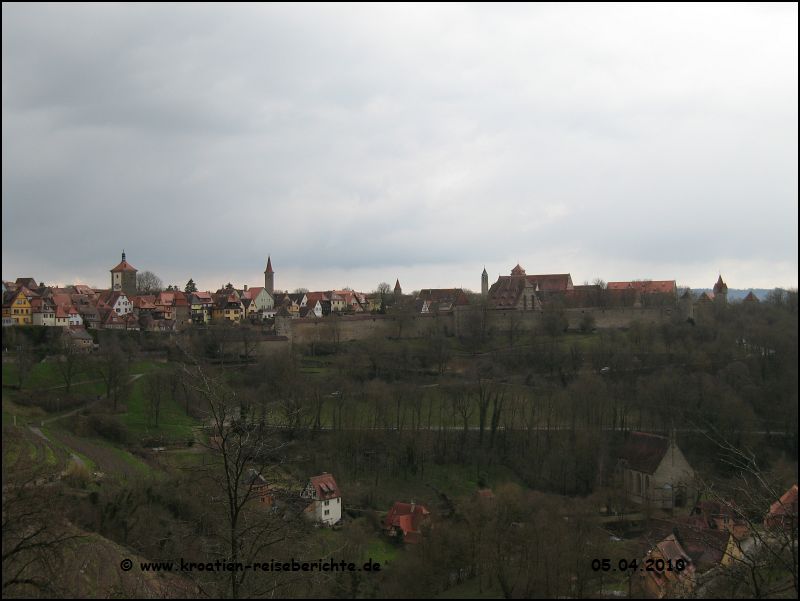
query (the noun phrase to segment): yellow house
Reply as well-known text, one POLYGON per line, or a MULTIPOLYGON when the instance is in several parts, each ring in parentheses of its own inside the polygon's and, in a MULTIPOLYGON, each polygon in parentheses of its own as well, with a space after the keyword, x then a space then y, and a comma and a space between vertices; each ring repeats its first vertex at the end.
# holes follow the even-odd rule
POLYGON ((214 304, 212 308, 212 321, 220 322, 224 319, 237 323, 241 321, 242 317, 242 306, 235 294, 227 294, 223 293, 214 295, 214 304))
POLYGON ((10 317, 14 320, 14 325, 32 325, 32 309, 30 300, 33 296, 26 287, 21 287, 10 297, 9 302, 3 304, 3 317, 10 317))

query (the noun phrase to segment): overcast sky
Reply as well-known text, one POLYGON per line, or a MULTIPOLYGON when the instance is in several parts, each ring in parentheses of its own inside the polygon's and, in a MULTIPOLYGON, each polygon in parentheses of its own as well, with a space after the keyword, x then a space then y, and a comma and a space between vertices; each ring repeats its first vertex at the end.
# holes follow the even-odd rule
POLYGON ((478 291, 484 265, 493 281, 519 262, 530 273, 571 273, 574 280, 674 279, 692 287, 711 287, 720 271, 730 288, 798 286, 798 5, 440 5, 436 6, 160 5, 2 5, 2 278, 30 276, 49 284, 78 282, 105 287, 124 247, 130 264, 183 287, 191 276, 203 290, 226 283, 262 285, 267 256, 272 255, 278 289, 350 287, 367 291, 399 277, 404 289, 462 286, 478 291))

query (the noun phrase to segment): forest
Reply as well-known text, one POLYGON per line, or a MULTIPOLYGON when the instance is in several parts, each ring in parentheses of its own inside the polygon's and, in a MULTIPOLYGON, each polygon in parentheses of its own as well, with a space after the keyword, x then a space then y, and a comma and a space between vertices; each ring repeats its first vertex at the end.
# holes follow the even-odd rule
POLYGON ((624 329, 593 329, 591 322, 566 332, 556 313, 533 332, 493 332, 474 327, 458 338, 438 332, 422 338, 375 337, 367 341, 289 344, 281 352, 259 352, 260 326, 192 329, 177 334, 95 331, 96 351, 82 354, 41 328, 9 328, 3 337, 3 596, 15 598, 141 596, 233 598, 265 597, 417 598, 639 597, 648 593, 631 569, 601 570, 602 560, 642 561, 654 545, 654 525, 678 519, 678 509, 666 512, 628 499, 619 479, 619 453, 635 430, 674 439, 697 475, 697 492, 685 512, 712 501, 732 507, 750 542, 728 565, 696 566, 688 597, 797 598, 797 505, 785 538, 763 525, 769 508, 797 481, 798 401, 797 291, 775 290, 765 302, 716 305, 704 319, 632 324, 624 329), (143 562, 260 563, 329 559, 355 564, 378 563, 381 570, 334 571, 208 570, 153 572, 143 562), (326 473, 334 475, 342 498, 342 520, 332 528, 306 520, 308 501, 301 495, 311 477, 326 473), (429 512, 418 542, 405 545, 387 534, 386 517, 395 502, 423 505, 429 512))

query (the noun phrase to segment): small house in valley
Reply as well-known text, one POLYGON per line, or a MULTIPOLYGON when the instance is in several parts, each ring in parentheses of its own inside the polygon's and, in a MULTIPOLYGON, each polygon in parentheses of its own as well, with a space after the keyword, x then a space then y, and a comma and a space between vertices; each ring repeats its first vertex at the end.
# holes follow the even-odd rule
POLYGON ((422 526, 429 520, 430 512, 426 506, 412 501, 411 503, 395 502, 383 522, 383 529, 389 536, 401 541, 404 543, 415 544, 422 541, 422 526))
POLYGON ((320 475, 310 478, 300 497, 311 501, 305 511, 306 516, 316 522, 332 526, 341 520, 342 512, 342 500, 340 491, 333 475, 325 472, 320 475))

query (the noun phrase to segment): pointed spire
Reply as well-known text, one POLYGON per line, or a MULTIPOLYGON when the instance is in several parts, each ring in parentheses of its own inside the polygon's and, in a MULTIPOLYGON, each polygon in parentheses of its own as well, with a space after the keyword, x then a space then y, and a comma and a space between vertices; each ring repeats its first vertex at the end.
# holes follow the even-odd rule
POLYGON ((487 276, 488 276, 488 274, 486 270, 485 265, 483 269, 482 275, 487 276))
POLYGON ((394 290, 397 291, 401 290, 401 287, 399 281, 399 277, 396 281, 396 286, 395 284, 394 290))
POLYGON ((125 262, 126 260, 126 255, 124 250, 123 248, 121 259, 122 257, 122 262, 125 262))
POLYGON ((271 263, 271 258, 268 254, 268 262, 266 268, 265 273, 274 273, 273 270, 271 263))

